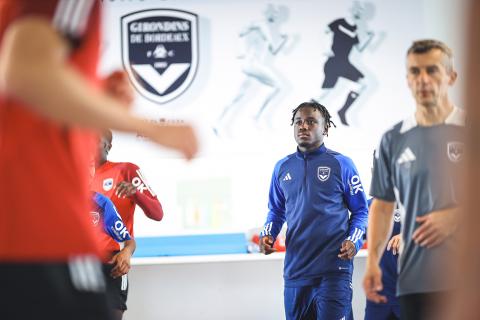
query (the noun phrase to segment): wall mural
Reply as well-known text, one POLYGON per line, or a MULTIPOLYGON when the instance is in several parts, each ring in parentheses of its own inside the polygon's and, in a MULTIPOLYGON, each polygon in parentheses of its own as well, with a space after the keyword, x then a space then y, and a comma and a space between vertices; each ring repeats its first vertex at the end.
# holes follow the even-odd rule
POLYGON ((115 69, 125 69, 137 94, 132 111, 156 121, 190 121, 195 124, 201 139, 201 154, 194 161, 187 163, 172 152, 156 147, 140 136, 130 136, 115 132, 110 156, 113 161, 130 161, 139 165, 161 201, 165 211, 165 219, 159 224, 136 214, 136 235, 154 235, 195 232, 239 231, 261 226, 267 210, 268 185, 275 162, 296 149, 290 124, 291 110, 304 101, 315 100, 327 106, 337 127, 330 130, 326 145, 353 158, 368 191, 372 151, 383 131, 409 114, 414 108, 405 81, 404 59, 406 50, 412 40, 422 37, 424 28, 417 0, 388 1, 264 0, 227 1, 217 0, 116 0, 103 2, 104 8, 103 47, 100 74, 106 74, 115 69))

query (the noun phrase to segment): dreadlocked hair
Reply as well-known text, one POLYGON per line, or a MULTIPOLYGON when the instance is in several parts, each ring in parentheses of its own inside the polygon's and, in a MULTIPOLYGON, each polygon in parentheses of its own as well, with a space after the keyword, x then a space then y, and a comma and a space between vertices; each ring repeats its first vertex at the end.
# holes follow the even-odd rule
POLYGON ((324 125, 325 132, 329 133, 328 132, 328 130, 333 124, 333 127, 336 127, 335 123, 331 120, 331 116, 329 112, 325 106, 313 100, 309 101, 311 102, 304 102, 294 109, 292 111, 291 126, 292 124, 293 126, 296 113, 302 108, 306 107, 310 107, 314 109, 314 110, 318 110, 322 115, 325 121, 325 127, 324 125))

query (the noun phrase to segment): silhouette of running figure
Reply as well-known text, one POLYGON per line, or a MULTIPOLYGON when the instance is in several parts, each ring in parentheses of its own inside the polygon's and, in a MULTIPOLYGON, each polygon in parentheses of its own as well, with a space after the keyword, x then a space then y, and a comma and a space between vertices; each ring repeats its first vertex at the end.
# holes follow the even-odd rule
POLYGON ((281 51, 287 51, 286 47, 289 37, 280 30, 281 25, 288 19, 288 8, 284 6, 276 6, 269 4, 264 12, 265 19, 251 24, 240 33, 239 37, 243 39, 245 46, 245 52, 238 57, 243 60, 242 67, 242 71, 245 77, 237 94, 230 104, 225 107, 217 120, 213 131, 218 135, 223 135, 225 130, 228 130, 231 121, 228 119, 239 106, 244 98, 248 98, 247 94, 249 89, 253 84, 259 83, 272 89, 254 116, 255 121, 259 122, 263 116, 264 112, 274 99, 280 95, 285 86, 284 82, 279 75, 273 64, 274 57, 281 51))
POLYGON ((319 99, 311 99, 314 100, 323 100, 335 87, 340 78, 350 80, 351 84, 349 88, 350 90, 343 105, 338 112, 341 123, 346 126, 349 126, 346 116, 347 112, 360 95, 366 89, 366 85, 364 81, 364 74, 354 66, 350 60, 350 55, 354 47, 361 52, 370 44, 375 34, 367 27, 367 21, 373 18, 375 9, 372 3, 366 2, 362 3, 354 2, 351 11, 351 15, 350 19, 346 18, 337 19, 329 24, 327 32, 333 33, 333 39, 331 49, 331 53, 324 66, 324 71, 325 77, 322 86, 322 94, 319 99))

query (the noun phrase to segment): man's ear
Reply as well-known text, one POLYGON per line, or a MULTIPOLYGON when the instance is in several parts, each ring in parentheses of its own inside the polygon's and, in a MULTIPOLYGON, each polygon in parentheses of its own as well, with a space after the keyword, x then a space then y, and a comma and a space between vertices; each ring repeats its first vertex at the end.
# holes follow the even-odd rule
POLYGON ((449 85, 451 86, 452 85, 455 83, 458 76, 457 72, 453 70, 450 73, 449 85))

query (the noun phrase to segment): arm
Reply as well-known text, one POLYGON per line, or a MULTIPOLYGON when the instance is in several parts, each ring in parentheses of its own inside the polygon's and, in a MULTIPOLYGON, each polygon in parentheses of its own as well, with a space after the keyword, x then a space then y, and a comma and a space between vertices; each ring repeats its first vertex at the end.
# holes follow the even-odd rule
POLYGON ((103 195, 98 193, 95 193, 94 199, 98 206, 100 206, 103 210, 103 223, 104 231, 117 242, 123 242, 124 246, 121 251, 113 256, 109 263, 114 265, 111 271, 111 276, 115 278, 126 274, 130 269, 130 260, 136 248, 136 242, 130 235, 121 218, 110 199, 103 195))
POLYGON ((345 157, 339 159, 342 168, 342 172, 344 195, 344 200, 348 209, 351 213, 349 224, 348 236, 342 244, 340 251, 339 257, 343 259, 352 259, 362 246, 363 244, 363 237, 367 225, 368 217, 368 202, 359 175, 355 166, 351 159, 345 157))
POLYGON ((401 235, 399 234, 395 235, 388 241, 388 242, 386 250, 388 251, 392 250, 393 255, 396 255, 400 253, 400 249, 402 241, 401 239, 401 235))
MULTIPOLYGON (((153 220, 157 221, 161 221, 163 217, 163 209, 157 197, 149 193, 137 192, 137 189, 131 182, 123 181, 116 186, 115 194, 120 198, 123 197, 131 197, 137 205, 139 205, 147 217, 153 220)), ((142 184, 138 187, 140 188, 144 185, 142 184)))
POLYGON ((243 37, 245 36, 252 31, 256 29, 259 29, 258 25, 254 23, 252 23, 240 31, 239 36, 239 37, 243 37))
POLYGON ((152 189, 146 181, 138 166, 134 164, 128 163, 126 175, 127 181, 121 181, 116 187, 115 193, 119 198, 124 197, 131 197, 135 203, 141 207, 146 216, 153 220, 161 221, 163 217, 163 210, 160 203, 152 189))
POLYGON ((103 217, 102 219, 104 232, 108 234, 111 238, 118 242, 122 242, 132 239, 121 217, 118 213, 112 201, 107 197, 99 193, 95 193, 94 199, 98 206, 102 209, 103 213, 103 217))
POLYGON ((111 269, 111 277, 116 278, 128 273, 131 267, 131 258, 136 248, 136 243, 134 239, 131 239, 124 242, 125 245, 123 249, 115 255, 112 258, 108 263, 116 265, 111 269))
POLYGON ((367 264, 363 284, 364 290, 368 299, 378 303, 384 303, 387 301, 386 297, 378 294, 382 289, 382 274, 379 263, 392 227, 392 219, 395 207, 396 196, 394 190, 392 175, 391 146, 391 133, 390 131, 383 135, 379 146, 375 152, 374 161, 373 173, 370 193, 375 198, 370 209, 368 234, 367 239, 369 242, 367 264))
POLYGON ((269 211, 264 228, 260 234, 260 242, 259 240, 260 251, 266 254, 269 254, 276 251, 273 247, 275 240, 279 233, 285 221, 285 199, 283 192, 278 183, 277 173, 279 164, 277 165, 272 176, 269 195, 269 211))
POLYGON ((388 239, 391 232, 393 214, 395 206, 395 202, 389 202, 378 199, 374 199, 370 210, 368 234, 367 238, 369 242, 367 264, 379 264, 382 255, 387 245, 388 239))
POLYGON ((369 242, 368 249, 367 265, 363 285, 367 298, 368 299, 377 303, 384 303, 387 301, 386 297, 377 293, 383 289, 382 278, 382 274, 379 263, 391 231, 393 212, 396 203, 377 199, 374 200, 371 206, 369 217, 369 225, 367 238, 369 242))
POLYGON ((357 37, 359 42, 358 43, 356 47, 359 52, 363 52, 363 51, 369 44, 372 40, 375 35, 373 31, 369 31, 365 34, 367 35, 367 39, 365 39, 362 37, 357 37))
POLYGON ((150 197, 149 195, 140 193, 136 193, 134 196, 135 201, 140 207, 148 218, 157 221, 161 221, 164 215, 163 210, 161 204, 157 198, 158 197, 150 197))
POLYGON ((133 179, 137 179, 139 183, 137 189, 140 192, 136 192, 133 197, 136 204, 139 205, 147 217, 153 220, 161 221, 163 217, 163 210, 161 205, 155 193, 145 179, 143 174, 138 166, 134 166, 131 170, 131 177, 130 181, 134 182, 133 179))
POLYGON ((111 73, 102 80, 102 88, 104 92, 112 97, 124 105, 125 107, 130 108, 135 98, 133 89, 129 82, 127 73, 125 71, 117 70, 111 73))
POLYGON ((390 240, 388 242, 386 250, 388 251, 392 250, 393 255, 398 255, 400 254, 400 250, 402 246, 402 237, 400 233, 401 229, 401 221, 400 223, 401 216, 400 212, 397 208, 394 213, 394 222, 392 227, 392 231, 390 240))
POLYGON ((154 124, 133 116, 115 99, 93 88, 83 76, 73 67, 66 63, 70 49, 67 42, 50 24, 46 19, 40 18, 28 17, 17 20, 5 32, 0 51, 0 89, 6 97, 20 100, 36 112, 47 118, 66 125, 75 125, 102 130, 110 128, 122 131, 137 132, 150 138, 154 141, 167 147, 180 150, 187 158, 191 158, 196 153, 197 145, 193 130, 190 126, 181 125, 171 126, 154 124))

